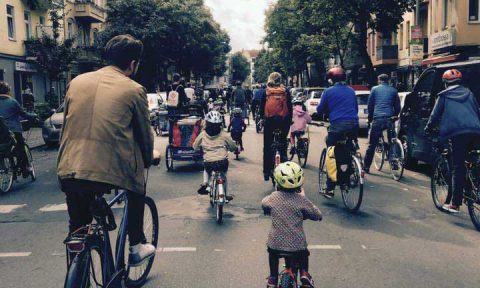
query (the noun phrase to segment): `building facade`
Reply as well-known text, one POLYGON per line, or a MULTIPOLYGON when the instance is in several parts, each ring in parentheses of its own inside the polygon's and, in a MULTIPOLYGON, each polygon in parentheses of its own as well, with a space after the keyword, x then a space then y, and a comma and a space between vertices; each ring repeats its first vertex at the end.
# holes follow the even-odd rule
POLYGON ((47 22, 47 11, 44 7, 34 9, 28 5, 26 1, 18 0, 5 0, 0 2, 0 80, 9 83, 12 88, 12 95, 22 104, 23 94, 28 87, 33 93, 37 102, 43 102, 48 86, 48 80, 45 74, 40 71, 31 63, 26 59, 24 40, 41 36, 37 27, 45 26, 47 22))

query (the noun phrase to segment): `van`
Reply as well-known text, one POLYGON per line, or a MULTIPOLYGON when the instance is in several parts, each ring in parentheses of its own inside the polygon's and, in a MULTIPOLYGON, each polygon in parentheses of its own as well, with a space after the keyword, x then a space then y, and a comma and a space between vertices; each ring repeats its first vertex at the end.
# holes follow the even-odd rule
POLYGON ((405 103, 400 116, 400 121, 399 138, 404 146, 406 165, 411 166, 420 161, 432 164, 437 157, 433 149, 431 139, 425 135, 424 129, 428 121, 439 93, 445 89, 442 79, 443 74, 446 70, 453 69, 457 69, 462 72, 463 76, 462 84, 471 89, 480 103, 480 60, 471 60, 467 61, 444 64, 429 68, 424 71, 415 85, 412 92, 406 96, 405 103))

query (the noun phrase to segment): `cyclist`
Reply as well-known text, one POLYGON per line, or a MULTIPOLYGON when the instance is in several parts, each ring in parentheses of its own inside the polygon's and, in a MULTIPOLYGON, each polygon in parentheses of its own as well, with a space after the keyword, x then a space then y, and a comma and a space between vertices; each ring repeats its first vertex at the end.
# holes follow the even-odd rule
POLYGON ((27 178, 30 174, 32 167, 28 162, 28 158, 25 149, 24 150, 25 142, 23 135, 23 129, 20 121, 21 118, 28 119, 34 119, 37 115, 25 112, 17 101, 10 96, 11 91, 10 87, 6 82, 0 81, 0 117, 3 117, 6 126, 14 135, 15 141, 14 152, 18 159, 18 163, 22 171, 22 177, 27 178))
MULTIPOLYGON (((222 128, 223 118, 219 111, 210 111, 205 118, 206 125, 204 131, 201 132, 194 142, 193 147, 197 151, 201 149, 203 151, 204 167, 203 182, 197 192, 202 195, 206 195, 209 193, 208 186, 210 174, 214 171, 222 172, 226 174, 227 173, 229 164, 228 159, 228 152, 234 152, 237 148, 235 143, 229 135, 224 132, 222 128)), ((228 201, 230 201, 234 198, 230 195, 225 196, 228 201)))
MULTIPOLYGON (((328 136, 326 140, 327 147, 336 146, 337 142, 343 139, 345 134, 351 134, 355 139, 358 135, 359 123, 357 98, 354 90, 346 84, 346 73, 341 67, 334 67, 328 71, 327 76, 329 80, 333 83, 333 86, 325 90, 322 95, 320 104, 317 108, 318 115, 328 115, 330 126, 328 130, 328 136)), ((348 183, 349 169, 344 167, 349 167, 350 158, 345 148, 347 148, 342 145, 335 148, 335 153, 338 175, 338 181, 342 190, 346 188, 346 183, 348 183)), ((335 184, 327 177, 327 188, 324 196, 328 198, 334 197, 335 184)))
POLYGON ((206 115, 208 113, 209 109, 207 102, 204 100, 203 95, 203 89, 199 87, 198 86, 195 90, 195 99, 192 103, 192 105, 196 105, 203 108, 203 113, 206 115))
POLYGON ((274 132, 277 128, 281 131, 280 140, 284 147, 280 152, 283 160, 287 158, 287 138, 292 119, 292 101, 290 95, 282 83, 282 78, 281 74, 277 72, 274 72, 269 75, 267 86, 262 95, 262 102, 260 106, 260 117, 265 120, 264 132, 263 165, 264 181, 269 181, 270 176, 273 169, 273 165, 272 148, 274 132))
POLYGON ((247 125, 245 123, 242 114, 242 110, 239 108, 235 108, 233 111, 233 117, 228 127, 228 131, 231 132, 231 136, 233 140, 238 141, 240 146, 241 151, 244 151, 243 143, 242 139, 242 135, 246 130, 247 125))
POLYGON ((264 90, 260 84, 257 84, 256 87, 253 92, 253 97, 251 106, 252 114, 255 119, 256 116, 256 111, 257 107, 261 104, 263 95, 264 95, 264 90))
MULTIPOLYGON (((368 120, 371 125, 369 144, 365 157, 364 166, 364 171, 369 174, 369 168, 370 168, 379 139, 385 129, 389 129, 393 124, 390 118, 393 116, 398 116, 401 108, 399 95, 396 89, 388 84, 389 76, 386 74, 382 74, 378 76, 378 85, 372 88, 368 101, 368 120)), ((392 129, 394 135, 388 135, 389 144, 391 139, 396 137, 394 129, 392 129)), ((392 167, 393 171, 399 167, 392 167)))
POLYGON ((451 139, 452 148, 453 176, 453 196, 452 203, 445 203, 443 209, 451 213, 458 213, 463 199, 463 193, 465 186, 466 172, 465 161, 471 148, 477 144, 480 136, 480 111, 479 105, 472 91, 462 85, 461 86, 462 74, 458 69, 452 69, 446 71, 442 76, 446 89, 438 94, 438 98, 426 127, 425 131, 428 135, 438 124, 440 129, 440 137, 442 141, 451 139))
POLYGON ((290 154, 295 154, 295 138, 299 138, 304 135, 308 122, 309 124, 312 120, 310 115, 307 111, 302 98, 296 97, 293 101, 293 123, 290 128, 290 140, 292 148, 291 149, 290 154))
POLYGON ((57 164, 58 175, 62 191, 65 192, 70 220, 69 230, 71 234, 92 221, 90 206, 95 199, 96 193, 108 193, 114 188, 128 190, 128 236, 130 243, 129 266, 137 266, 155 254, 155 247, 147 243, 143 230, 143 219, 145 203, 145 186, 144 169, 151 165, 153 158, 153 135, 150 127, 147 97, 145 88, 131 79, 137 71, 143 48, 142 42, 129 35, 119 35, 114 37, 106 44, 104 52, 109 65, 97 71, 80 75, 70 82, 65 99, 64 121, 57 164))
POLYGON ((241 81, 237 81, 235 90, 232 93, 234 108, 240 108, 245 117, 247 110, 246 111, 247 105, 247 92, 242 88, 242 84, 241 81))
POLYGON ((299 261, 301 277, 302 287, 314 287, 312 278, 308 271, 308 257, 310 253, 307 248, 307 243, 303 226, 303 221, 309 219, 315 221, 322 221, 322 216, 321 211, 309 200, 306 198, 302 187, 305 181, 304 171, 297 163, 291 162, 280 163, 274 171, 274 178, 278 186, 278 191, 274 192, 262 200, 262 207, 266 213, 272 215, 272 227, 268 237, 267 246, 267 250, 269 254, 270 275, 267 279, 267 287, 277 287, 278 281, 278 275, 279 255, 291 254, 299 261))

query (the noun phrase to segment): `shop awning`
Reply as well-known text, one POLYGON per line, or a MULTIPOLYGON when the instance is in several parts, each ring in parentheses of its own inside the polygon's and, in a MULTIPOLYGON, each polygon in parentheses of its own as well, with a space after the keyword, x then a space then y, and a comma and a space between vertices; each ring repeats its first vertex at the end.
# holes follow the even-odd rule
POLYGON ((460 58, 460 54, 452 54, 450 55, 445 55, 435 56, 425 59, 422 61, 422 65, 426 66, 436 64, 443 63, 447 62, 454 61, 460 58))

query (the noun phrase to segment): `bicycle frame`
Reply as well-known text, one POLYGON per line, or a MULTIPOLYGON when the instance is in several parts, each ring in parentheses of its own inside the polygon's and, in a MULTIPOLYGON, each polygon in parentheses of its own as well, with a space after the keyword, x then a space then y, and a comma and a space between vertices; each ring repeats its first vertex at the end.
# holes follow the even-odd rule
POLYGON ((225 191, 224 187, 225 181, 224 177, 221 172, 213 171, 211 176, 212 178, 212 182, 211 193, 215 193, 217 185, 218 187, 218 195, 214 195, 219 199, 214 199, 215 203, 219 205, 224 205, 225 203, 225 191))

